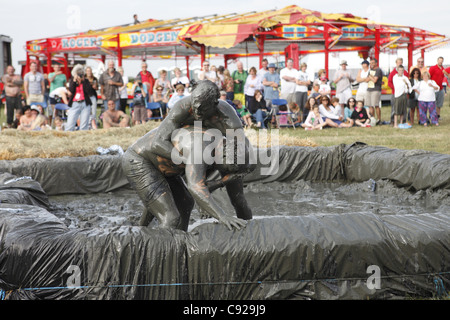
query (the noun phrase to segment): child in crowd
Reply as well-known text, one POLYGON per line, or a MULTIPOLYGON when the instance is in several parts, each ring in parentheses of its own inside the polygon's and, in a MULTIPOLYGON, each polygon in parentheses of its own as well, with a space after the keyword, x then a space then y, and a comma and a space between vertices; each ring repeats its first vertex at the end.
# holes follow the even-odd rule
POLYGON ((355 109, 353 112, 351 116, 351 118, 357 126, 362 127, 371 127, 370 122, 371 121, 369 116, 365 108, 364 109, 363 101, 358 101, 357 100, 355 109))
POLYGON ((251 116, 250 112, 243 106, 241 101, 239 100, 234 100, 233 103, 236 107, 236 110, 239 114, 244 122, 246 128, 248 128, 252 127, 253 122, 252 124, 251 116))
MULTIPOLYGON (((297 127, 301 126, 302 120, 301 111, 298 105, 294 102, 290 102, 289 104, 288 102, 288 107, 292 121, 294 126, 297 127)), ((311 110, 309 106, 307 105, 305 105, 305 110, 308 110, 308 112, 311 110)))
POLYGON ((133 95, 133 125, 143 124, 147 121, 148 111, 149 111, 151 117, 151 110, 146 111, 146 107, 147 87, 143 83, 136 80, 133 85, 132 89, 133 95))
POLYGON ((330 96, 331 91, 331 87, 330 86, 328 83, 328 79, 325 77, 321 77, 320 79, 320 83, 319 92, 321 96, 328 95, 326 96, 330 96))
POLYGON ((279 128, 280 127, 285 127, 287 126, 289 121, 288 116, 288 108, 284 103, 283 105, 279 105, 278 109, 279 109, 277 116, 277 120, 279 128))
POLYGON ((347 104, 344 109, 344 120, 350 119, 354 110, 355 110, 356 101, 355 98, 351 97, 352 98, 348 99, 347 104))
POLYGON ((322 130, 323 127, 326 126, 326 123, 322 118, 319 111, 319 105, 315 104, 312 109, 309 113, 308 116, 305 121, 301 126, 307 130, 322 130))
POLYGON ((64 124, 62 119, 60 118, 62 117, 56 116, 54 120, 55 130, 60 131, 64 131, 64 124))

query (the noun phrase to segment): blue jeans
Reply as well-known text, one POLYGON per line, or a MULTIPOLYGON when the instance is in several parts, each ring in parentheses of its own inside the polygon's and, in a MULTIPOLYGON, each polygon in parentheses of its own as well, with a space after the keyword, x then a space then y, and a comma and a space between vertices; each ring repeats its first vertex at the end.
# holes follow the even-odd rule
POLYGON ((266 128, 264 123, 264 119, 267 115, 266 112, 261 109, 258 109, 253 115, 255 118, 257 122, 257 123, 261 123, 261 128, 266 128))
POLYGON ((91 112, 91 106, 86 105, 85 101, 81 102, 73 102, 71 107, 68 111, 68 118, 66 127, 64 131, 74 131, 77 123, 78 118, 80 118, 80 130, 89 130, 89 123, 91 112))

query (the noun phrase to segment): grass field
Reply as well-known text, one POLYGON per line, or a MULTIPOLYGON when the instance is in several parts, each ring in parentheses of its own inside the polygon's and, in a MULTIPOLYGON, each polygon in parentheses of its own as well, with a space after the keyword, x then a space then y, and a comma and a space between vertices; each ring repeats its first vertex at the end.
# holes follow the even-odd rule
MULTIPOLYGON (((446 154, 450 154, 450 97, 447 96, 441 112, 440 126, 424 127, 415 123, 411 129, 395 129, 389 125, 383 125, 370 128, 334 128, 312 131, 306 131, 301 128, 294 129, 290 128, 280 130, 280 136, 279 143, 285 145, 313 146, 330 146, 342 144, 350 144, 358 141, 369 145, 403 149, 419 149, 446 154)), ((118 128, 71 132, 50 131, 38 132, 23 132, 12 129, 2 130, 0 134, 0 160, 12 160, 20 158, 30 158, 34 157, 51 158, 66 156, 86 156, 96 154, 99 146, 106 148, 112 145, 120 145, 124 150, 140 137, 160 123, 158 122, 150 122, 144 125, 127 128, 118 128)), ((382 107, 382 120, 389 121, 391 106, 382 107)), ((3 105, 0 109, 0 123, 6 122, 3 105)), ((251 131, 247 131, 250 141, 255 144, 252 140, 255 135, 251 131)))

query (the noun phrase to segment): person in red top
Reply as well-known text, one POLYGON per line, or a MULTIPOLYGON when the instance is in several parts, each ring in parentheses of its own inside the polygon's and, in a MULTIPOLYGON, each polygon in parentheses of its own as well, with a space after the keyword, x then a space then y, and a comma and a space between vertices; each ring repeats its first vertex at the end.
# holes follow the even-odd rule
POLYGON ((148 67, 146 62, 142 62, 141 67, 142 71, 140 71, 136 77, 136 81, 137 80, 141 82, 147 86, 147 90, 148 92, 147 97, 151 97, 153 93, 153 89, 155 82, 155 80, 151 72, 147 70, 147 66, 148 67))
MULTIPOLYGON (((388 85, 391 89, 392 90, 391 103, 391 124, 395 123, 394 122, 394 106, 395 96, 394 98, 395 91, 393 82, 393 78, 398 72, 398 67, 402 65, 403 65, 403 58, 399 57, 396 60, 396 66, 391 72, 388 77, 388 85)), ((407 109, 406 112, 403 116, 403 121, 406 122, 407 118, 407 109)), ((409 73, 405 70, 403 74, 407 77, 409 77, 409 73)))
POLYGON ((64 131, 73 131, 76 129, 77 121, 79 118, 80 120, 79 130, 89 130, 89 122, 91 111, 91 101, 89 95, 92 89, 90 82, 85 76, 84 67, 78 64, 72 70, 72 77, 69 82, 69 87, 70 97, 68 106, 70 107, 68 114, 67 124, 64 131))
POLYGON ((440 118, 440 110, 443 105, 444 99, 444 90, 443 86, 444 76, 449 76, 449 73, 444 69, 443 64, 444 58, 440 56, 437 60, 437 64, 436 65, 429 68, 430 78, 432 80, 434 80, 439 87, 440 89, 436 94, 436 107, 438 118, 440 118))

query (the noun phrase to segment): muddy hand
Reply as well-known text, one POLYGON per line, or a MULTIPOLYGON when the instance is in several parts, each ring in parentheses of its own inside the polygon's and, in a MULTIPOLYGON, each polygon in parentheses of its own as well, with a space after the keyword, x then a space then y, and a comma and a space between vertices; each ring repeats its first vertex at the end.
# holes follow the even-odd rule
POLYGON ((240 230, 246 226, 247 222, 247 221, 242 219, 229 216, 226 216, 222 217, 221 221, 230 231, 234 229, 239 230, 240 230))

